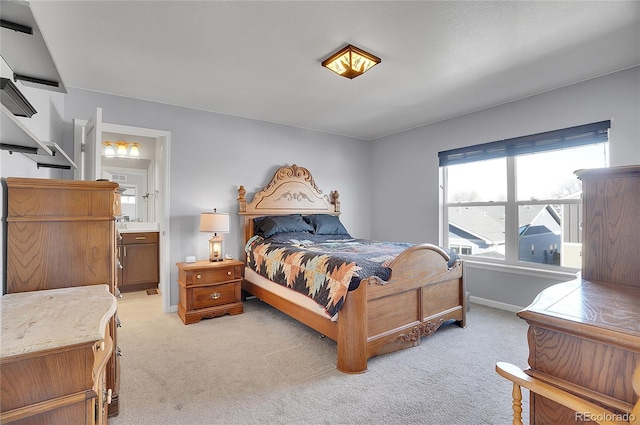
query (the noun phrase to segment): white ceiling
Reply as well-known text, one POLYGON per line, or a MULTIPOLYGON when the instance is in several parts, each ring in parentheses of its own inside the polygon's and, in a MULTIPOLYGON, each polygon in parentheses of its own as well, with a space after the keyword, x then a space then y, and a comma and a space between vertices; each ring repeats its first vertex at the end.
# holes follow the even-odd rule
POLYGON ((368 140, 519 99, 640 64, 640 1, 442 1, 321 1, 30 1, 35 18, 66 86, 97 91, 345 135, 368 140), (353 44, 383 59, 381 64, 351 81, 320 66, 321 61, 345 44, 353 44))

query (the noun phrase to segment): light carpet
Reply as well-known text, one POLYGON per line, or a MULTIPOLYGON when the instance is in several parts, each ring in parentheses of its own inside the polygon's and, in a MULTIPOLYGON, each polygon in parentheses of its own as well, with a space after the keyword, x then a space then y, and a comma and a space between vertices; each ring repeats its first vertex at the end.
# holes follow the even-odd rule
MULTIPOLYGON (((494 369, 496 361, 507 361, 524 368, 527 363, 527 324, 513 313, 473 304, 464 330, 453 324, 442 327, 433 335, 423 339, 420 346, 372 358, 368 364, 368 372, 355 375, 344 374, 336 370, 336 343, 256 299, 245 301, 243 314, 206 320, 185 326, 177 315, 161 313, 161 295, 143 295, 125 294, 119 303, 118 314, 123 326, 118 333, 118 344, 123 353, 121 362, 120 415, 109 419, 110 425, 160 424, 202 425, 225 424, 435 424, 467 425, 512 423, 511 383, 497 375, 494 369)), ((528 418, 528 404, 525 399, 523 417, 528 418)))

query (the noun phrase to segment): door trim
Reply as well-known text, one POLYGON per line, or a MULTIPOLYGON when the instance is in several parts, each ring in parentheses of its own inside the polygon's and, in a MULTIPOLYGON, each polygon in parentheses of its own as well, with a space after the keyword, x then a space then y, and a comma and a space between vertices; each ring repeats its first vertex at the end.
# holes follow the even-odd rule
MULTIPOLYGON (((157 184, 156 188, 159 192, 158 203, 158 208, 156 212, 156 219, 159 224, 160 246, 160 280, 159 287, 162 297, 162 309, 164 313, 177 312, 177 305, 171 306, 170 228, 170 154, 171 132, 160 130, 106 123, 102 123, 102 132, 119 133, 135 136, 142 136, 156 139, 155 148, 155 159, 157 174, 157 184)), ((83 128, 87 121, 74 119, 74 159, 82 157, 81 144, 84 140, 84 133, 83 128)), ((85 179, 88 173, 79 166, 74 175, 74 179, 85 179)), ((101 150, 101 141, 96 139, 96 143, 100 144, 97 149, 101 150)))

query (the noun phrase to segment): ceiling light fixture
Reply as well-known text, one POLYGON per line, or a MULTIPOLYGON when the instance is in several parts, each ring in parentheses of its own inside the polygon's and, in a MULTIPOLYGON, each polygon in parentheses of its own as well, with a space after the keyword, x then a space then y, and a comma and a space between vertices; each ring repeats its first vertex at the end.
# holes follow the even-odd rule
POLYGON ((376 65, 381 62, 381 59, 367 52, 352 45, 348 45, 332 55, 321 63, 323 66, 338 74, 347 78, 352 79, 362 74, 376 65))

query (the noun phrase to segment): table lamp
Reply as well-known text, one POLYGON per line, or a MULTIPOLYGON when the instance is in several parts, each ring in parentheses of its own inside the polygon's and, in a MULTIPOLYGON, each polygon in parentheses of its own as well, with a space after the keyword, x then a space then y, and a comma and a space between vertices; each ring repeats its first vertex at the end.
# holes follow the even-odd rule
POLYGON ((222 247, 223 237, 217 233, 229 233, 229 213, 218 213, 216 209, 212 212, 205 212, 201 213, 199 230, 202 232, 213 232, 214 234, 209 241, 209 259, 211 262, 222 261, 223 259, 222 247))

